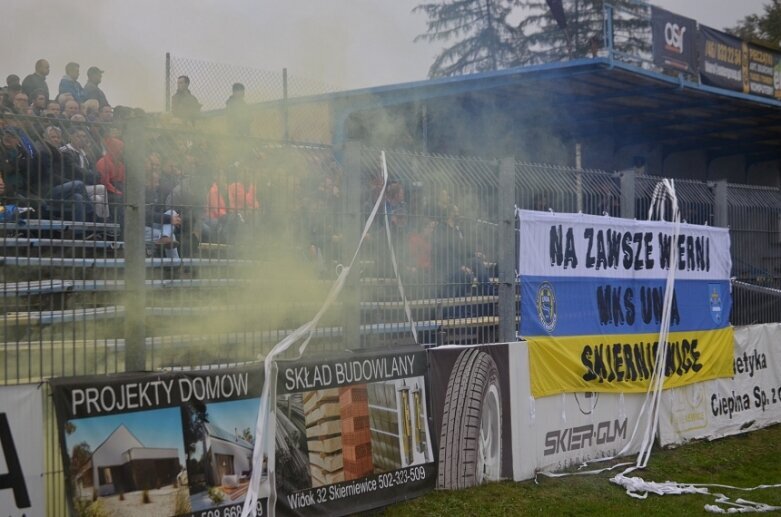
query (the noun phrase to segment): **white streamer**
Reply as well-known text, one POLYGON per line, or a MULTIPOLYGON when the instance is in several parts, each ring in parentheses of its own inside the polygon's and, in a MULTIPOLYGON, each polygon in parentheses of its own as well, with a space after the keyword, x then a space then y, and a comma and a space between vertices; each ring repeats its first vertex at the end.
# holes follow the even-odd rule
POLYGON ((562 393, 561 396, 561 423, 562 425, 566 424, 567 419, 566 416, 566 407, 565 409, 566 401, 566 393, 562 393))
POLYGON ((364 241, 381 205, 384 201, 387 184, 387 169, 385 165, 384 150, 381 155, 383 166, 383 184, 377 199, 365 224, 357 247, 348 266, 342 269, 328 294, 324 303, 314 318, 297 329, 274 346, 264 360, 264 382, 255 433, 256 439, 252 460, 253 469, 242 511, 242 517, 256 516, 262 471, 262 460, 265 451, 266 460, 267 480, 269 487, 268 509, 270 517, 275 515, 276 492, 275 473, 275 456, 276 406, 272 403, 276 396, 276 383, 277 371, 275 359, 290 348, 294 343, 305 337, 307 337, 298 349, 298 358, 304 353, 321 318, 333 303, 343 288, 347 278, 355 263, 364 241))
MULTIPOLYGON (((407 298, 406 298, 402 281, 398 271, 398 267, 394 247, 392 243, 390 228, 387 210, 385 210, 384 214, 385 230, 391 258, 394 274, 396 278, 399 291, 402 300, 404 311, 412 333, 415 344, 419 344, 417 332, 415 323, 412 317, 411 310, 407 298)), ((383 150, 381 156, 381 160, 383 171, 383 177, 387 178, 388 174, 385 154, 383 150)))
MULTIPOLYGON (((670 320, 670 312, 674 284, 675 268, 671 266, 668 271, 659 341, 660 345, 657 356, 657 360, 651 382, 654 390, 651 413, 636 464, 623 472, 613 477, 610 481, 624 487, 628 495, 635 498, 644 499, 651 493, 659 495, 710 494, 709 487, 727 488, 735 490, 750 491, 768 488, 777 488, 781 485, 760 485, 756 487, 746 488, 715 484, 684 484, 671 481, 661 482, 646 481, 637 476, 626 476, 633 471, 645 468, 648 462, 658 426, 659 413, 664 379, 664 367, 668 350, 668 339, 670 320)), ((665 179, 655 187, 649 212, 649 220, 655 215, 659 220, 664 218, 666 211, 666 197, 670 198, 673 221, 673 242, 677 242, 680 231, 680 214, 673 180, 665 179)), ((747 513, 775 511, 781 508, 738 498, 734 503, 730 498, 722 494, 712 494, 717 497, 716 502, 730 507, 725 509, 717 505, 705 505, 704 510, 714 513, 747 513)), ((670 264, 674 264, 671 248, 670 264)))

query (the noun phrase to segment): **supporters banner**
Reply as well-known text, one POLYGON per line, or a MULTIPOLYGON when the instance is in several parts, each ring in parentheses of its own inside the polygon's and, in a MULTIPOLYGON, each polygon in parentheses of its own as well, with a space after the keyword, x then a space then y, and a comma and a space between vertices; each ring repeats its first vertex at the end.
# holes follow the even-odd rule
POLYGON ((696 46, 697 24, 695 20, 678 15, 652 5, 651 10, 651 16, 653 51, 653 59, 655 64, 664 68, 690 73, 697 72, 697 57, 696 46))
POLYGON ((747 56, 748 52, 747 44, 739 38, 700 24, 698 33, 699 37, 698 51, 699 55, 699 70, 702 83, 713 86, 742 92, 747 90, 748 72, 747 56))
POLYGON ((0 386, 0 444, 2 451, 0 458, 0 469, 2 481, 0 485, 0 515, 11 517, 45 515, 44 482, 44 429, 43 425, 42 392, 40 385, 0 386))
POLYGON ((661 445, 679 444, 692 439, 707 438, 712 439, 751 431, 781 422, 781 324, 772 324, 737 327, 734 332, 735 345, 733 366, 734 377, 709 381, 669 390, 663 394, 659 421, 661 445))
POLYGON ((672 296, 669 351, 665 368, 665 388, 731 375, 733 330, 728 321, 731 305, 729 278, 731 267, 729 234, 727 229, 681 224, 677 241, 673 242, 671 223, 656 221, 641 221, 580 214, 559 214, 521 210, 519 264, 521 295, 520 334, 529 341, 531 384, 534 398, 565 392, 645 392, 654 364, 662 315, 666 276, 670 267, 676 268, 676 280, 672 296))
POLYGON ((433 488, 436 478, 436 465, 429 428, 428 400, 426 383, 427 353, 416 347, 407 351, 397 350, 392 353, 352 354, 348 356, 285 362, 278 362, 278 380, 276 390, 276 464, 277 510, 285 514, 310 515, 344 515, 367 511, 424 494, 433 488))
MULTIPOLYGON (((192 372, 123 374, 56 379, 52 384, 72 514, 78 516, 101 515, 126 516, 144 515, 175 516, 234 516, 240 514, 252 469, 254 435, 263 381, 262 367, 192 372)), ((260 500, 259 508, 265 514, 266 498, 260 500)))

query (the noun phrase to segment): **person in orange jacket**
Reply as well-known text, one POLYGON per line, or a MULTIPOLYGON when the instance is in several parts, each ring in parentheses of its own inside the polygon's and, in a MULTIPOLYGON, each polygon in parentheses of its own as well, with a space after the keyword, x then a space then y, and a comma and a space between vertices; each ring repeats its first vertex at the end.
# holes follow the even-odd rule
POLYGON ((218 240, 223 241, 229 240, 236 230, 237 226, 243 223, 247 215, 254 212, 261 207, 256 195, 256 188, 254 183, 246 181, 237 181, 229 182, 225 171, 220 169, 217 180, 211 185, 207 197, 206 221, 204 223, 203 233, 212 241, 218 240))

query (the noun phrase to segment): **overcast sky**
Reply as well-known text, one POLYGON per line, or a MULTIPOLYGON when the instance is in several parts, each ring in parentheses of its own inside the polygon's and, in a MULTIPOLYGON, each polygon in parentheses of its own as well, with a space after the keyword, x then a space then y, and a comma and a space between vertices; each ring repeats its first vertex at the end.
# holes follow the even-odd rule
MULTIPOLYGON (((425 30, 425 15, 410 12, 420 0, 20 0, 6 0, 0 24, 3 57, 0 61, 0 84, 10 72, 23 77, 33 71, 35 59, 43 57, 50 61, 52 71, 47 82, 55 92, 66 63, 72 60, 81 63, 81 83, 86 82, 86 68, 94 64, 105 70, 103 87, 111 104, 140 106, 157 112, 164 106, 164 56, 167 51, 173 55, 273 71, 287 67, 291 77, 304 77, 343 89, 424 79, 438 47, 425 42, 413 43, 414 37, 425 30)), ((657 0, 656 4, 717 28, 728 27, 747 14, 761 11, 764 0, 657 0)), ((196 94, 202 85, 193 85, 196 94)))

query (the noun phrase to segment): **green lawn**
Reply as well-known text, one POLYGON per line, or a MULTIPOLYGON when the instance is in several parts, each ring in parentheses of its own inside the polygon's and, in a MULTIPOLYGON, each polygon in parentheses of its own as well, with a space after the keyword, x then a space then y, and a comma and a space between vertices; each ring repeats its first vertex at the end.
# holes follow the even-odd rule
MULTIPOLYGON (((612 472, 594 476, 576 476, 554 479, 541 476, 536 481, 494 483, 463 491, 438 491, 418 499, 391 507, 384 514, 388 516, 418 516, 438 515, 452 517, 464 515, 629 515, 658 516, 704 514, 704 505, 714 503, 715 497, 702 495, 650 496, 645 500, 637 500, 626 495, 622 488, 609 482, 612 472)), ((691 443, 678 449, 658 450, 653 452, 647 469, 633 474, 650 481, 664 481, 716 483, 745 487, 781 483, 781 424, 747 434, 709 442, 691 443)), ((710 491, 781 507, 781 487, 751 492, 744 492, 715 489, 710 491)))

